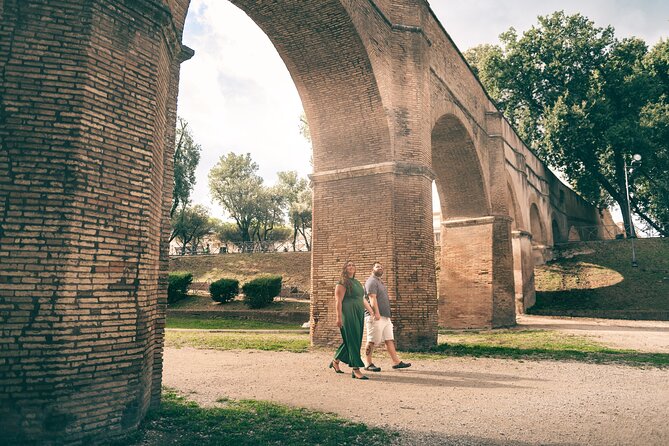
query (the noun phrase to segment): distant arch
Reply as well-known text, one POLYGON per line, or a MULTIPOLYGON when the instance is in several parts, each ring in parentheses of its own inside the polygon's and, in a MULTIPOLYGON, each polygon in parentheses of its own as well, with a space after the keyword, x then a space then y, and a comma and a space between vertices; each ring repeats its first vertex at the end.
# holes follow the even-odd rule
POLYGON ((542 245, 546 243, 546 233, 545 226, 541 218, 538 207, 535 202, 530 205, 530 231, 532 234, 532 245, 542 245))
POLYGON ((552 220, 552 230, 553 244, 559 244, 564 242, 564 241, 560 228, 558 221, 554 218, 552 220))
POLYGON ((517 230, 525 228, 523 220, 522 212, 518 204, 518 197, 508 172, 507 173, 507 204, 509 215, 513 220, 512 223, 512 230, 517 230))
POLYGON ((490 209, 488 196, 480 161, 472 138, 462 123, 455 115, 445 114, 436 121, 431 134, 432 148, 432 167, 435 174, 435 181, 439 197, 443 220, 450 220, 460 218, 487 216, 490 209))

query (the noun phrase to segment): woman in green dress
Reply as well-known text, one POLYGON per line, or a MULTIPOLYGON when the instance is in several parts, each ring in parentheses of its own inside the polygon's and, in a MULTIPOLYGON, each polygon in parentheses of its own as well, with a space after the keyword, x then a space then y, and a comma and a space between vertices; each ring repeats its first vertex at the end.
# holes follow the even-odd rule
POLYGON ((364 298, 364 288, 355 277, 356 268, 353 262, 347 261, 342 270, 341 278, 335 288, 336 312, 336 324, 340 329, 343 341, 337 350, 334 358, 329 367, 334 369, 337 373, 343 373, 339 368, 340 361, 348 364, 352 369, 352 379, 369 379, 360 372, 360 367, 365 367, 360 354, 362 339, 365 308, 370 314, 374 314, 373 310, 364 298))

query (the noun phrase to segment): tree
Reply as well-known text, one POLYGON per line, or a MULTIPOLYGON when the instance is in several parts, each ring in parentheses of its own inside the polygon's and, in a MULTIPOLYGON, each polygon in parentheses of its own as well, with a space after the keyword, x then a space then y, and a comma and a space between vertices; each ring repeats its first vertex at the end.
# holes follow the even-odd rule
POLYGON ((281 189, 277 187, 264 187, 259 194, 252 227, 252 237, 261 242, 270 240, 275 227, 283 222, 284 208, 286 200, 282 193, 281 189))
POLYGON ((251 158, 249 152, 245 155, 237 155, 231 152, 221 157, 219 161, 209 172, 209 186, 212 195, 236 223, 243 242, 251 242, 252 228, 258 212, 258 204, 263 194, 263 179, 257 174, 258 166, 251 158))
POLYGON ((308 250, 310 250, 311 244, 311 234, 307 232, 312 229, 312 194, 310 189, 301 191, 296 202, 292 204, 289 210, 289 218, 293 226, 293 248, 295 251, 295 244, 298 231, 301 236, 302 236, 308 250))
POLYGON ((288 211, 288 218, 293 230, 292 246, 295 252, 298 233, 304 238, 307 249, 310 249, 310 238, 307 237, 307 229, 311 229, 311 191, 309 183, 306 179, 298 177, 297 172, 294 171, 278 172, 278 186, 286 200, 288 211))
POLYGON ((174 167, 174 184, 172 204, 170 214, 171 219, 179 207, 186 207, 190 202, 190 194, 196 182, 195 171, 200 160, 201 146, 195 142, 192 134, 185 119, 179 117, 178 120, 175 138, 174 167))
POLYGON ((636 184, 635 193, 632 199, 632 204, 636 212, 640 215, 648 214, 652 221, 644 220, 648 226, 656 230, 661 234, 669 233, 669 71, 669 41, 660 41, 646 56, 643 61, 644 67, 650 74, 657 92, 657 99, 646 104, 641 111, 640 124, 647 146, 642 156, 642 162, 632 173, 632 184, 636 184))
MULTIPOLYGON (((647 52, 646 44, 638 39, 616 40, 612 27, 598 28, 589 20, 579 14, 567 16, 561 11, 539 19, 539 24, 526 32, 519 38, 513 27, 500 36, 501 47, 481 46, 468 51, 465 55, 478 74, 481 81, 510 122, 529 146, 552 167, 562 172, 583 197, 602 207, 616 201, 623 210, 628 208, 625 188, 625 165, 632 155, 649 147, 650 142, 642 123, 642 117, 649 104, 659 101, 658 80, 644 64, 647 52)), ((650 214, 639 206, 633 206, 638 215, 658 227, 657 215, 650 214)), ((629 236, 631 226, 627 214, 622 212, 629 236)))
POLYGON ((228 222, 223 222, 216 220, 213 227, 213 230, 218 239, 224 244, 231 243, 237 246, 242 247, 244 241, 242 236, 236 223, 228 222))
POLYGON ((203 205, 196 205, 194 206, 186 206, 173 216, 172 221, 173 233, 181 245, 181 255, 185 254, 189 245, 194 252, 205 235, 209 234, 213 227, 209 217, 209 211, 203 205))

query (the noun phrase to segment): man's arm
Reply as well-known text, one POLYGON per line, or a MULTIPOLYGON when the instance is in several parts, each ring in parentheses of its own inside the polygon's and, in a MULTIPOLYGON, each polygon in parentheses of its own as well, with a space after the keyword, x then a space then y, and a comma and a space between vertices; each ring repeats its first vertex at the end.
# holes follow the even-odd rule
POLYGON ((373 309, 373 312, 369 312, 371 316, 373 314, 375 320, 379 320, 380 318, 380 314, 377 300, 376 296, 378 296, 374 293, 369 293, 371 294, 368 294, 369 299, 371 308, 373 309))

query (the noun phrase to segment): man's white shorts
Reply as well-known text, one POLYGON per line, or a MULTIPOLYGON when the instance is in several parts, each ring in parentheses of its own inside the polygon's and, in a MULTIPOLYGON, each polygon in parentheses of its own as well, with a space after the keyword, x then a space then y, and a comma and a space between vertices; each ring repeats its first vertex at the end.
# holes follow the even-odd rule
POLYGON ((382 316, 379 321, 370 316, 366 316, 365 319, 367 334, 367 342, 371 342, 375 344, 379 344, 382 342, 389 340, 394 340, 393 329, 393 325, 390 318, 382 316))

